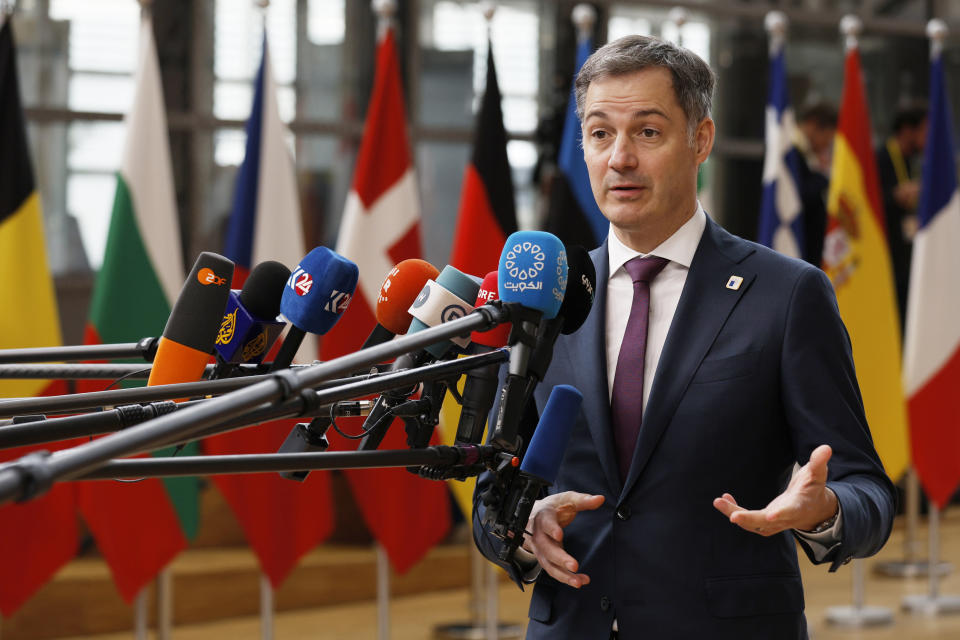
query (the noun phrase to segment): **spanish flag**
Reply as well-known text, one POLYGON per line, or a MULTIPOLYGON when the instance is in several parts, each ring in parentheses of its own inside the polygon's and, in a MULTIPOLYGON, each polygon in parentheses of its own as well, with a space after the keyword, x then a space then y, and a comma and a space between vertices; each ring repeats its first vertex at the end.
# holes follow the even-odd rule
MULTIPOLYGON (((54 288, 47 260, 41 208, 29 155, 24 118, 20 99, 13 34, 9 18, 0 17, 0 309, 0 348, 45 347, 61 345, 61 336, 54 288)), ((0 581, 0 613, 10 616, 75 555, 78 536, 75 517, 76 501, 75 489, 67 484, 58 484, 39 499, 0 508, 0 565, 6 578, 0 581)), ((0 397, 19 397, 62 393, 61 383, 44 380, 0 380, 0 397)), ((11 449, 0 452, 0 461, 16 459, 35 449, 57 450, 66 444, 57 444, 11 449)))
POLYGON ((858 49, 852 46, 846 53, 844 87, 835 142, 827 206, 828 218, 822 266, 834 284, 840 312, 849 333, 868 423, 878 452, 889 476, 895 481, 904 472, 909 462, 906 413, 901 377, 901 353, 900 330, 891 261, 885 234, 884 217, 874 156, 871 146, 871 128, 865 97, 858 49))

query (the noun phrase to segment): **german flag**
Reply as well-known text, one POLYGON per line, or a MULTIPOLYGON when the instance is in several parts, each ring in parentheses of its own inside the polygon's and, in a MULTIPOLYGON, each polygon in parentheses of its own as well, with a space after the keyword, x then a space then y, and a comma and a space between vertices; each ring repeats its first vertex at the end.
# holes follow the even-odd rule
MULTIPOLYGON (((491 45, 488 40, 486 87, 478 114, 474 138, 474 152, 464 174, 458 218, 450 264, 465 272, 482 278, 489 272, 497 269, 502 249, 507 237, 517 229, 513 183, 506 148, 507 138, 502 116, 501 99, 491 45)), ((445 444, 453 444, 460 418, 461 406, 448 394, 443 403, 440 414, 440 430, 445 444)), ((449 486, 466 519, 470 517, 475 478, 464 481, 450 481, 449 486)), ((466 376, 461 376, 457 387, 462 394, 466 376)))
MULTIPOLYGON (((41 208, 28 150, 25 123, 20 99, 12 27, 9 18, 0 17, 0 166, 0 304, 0 348, 56 346, 62 343, 53 283, 47 261, 41 208)), ((20 505, 10 505, 0 508, 0 565, 9 579, 0 580, 0 613, 10 616, 75 555, 77 542, 75 489, 62 483, 39 499, 20 505)), ((61 393, 60 384, 44 380, 1 380, 0 397, 21 397, 61 393)), ((52 450, 58 446, 44 446, 0 451, 0 461, 15 459, 37 448, 52 450)))
POLYGON ((513 185, 506 147, 507 138, 503 121, 500 92, 491 47, 488 43, 486 87, 478 115, 472 158, 465 171, 458 219, 450 261, 451 265, 467 273, 481 277, 497 268, 502 248, 508 236, 517 230, 513 185))

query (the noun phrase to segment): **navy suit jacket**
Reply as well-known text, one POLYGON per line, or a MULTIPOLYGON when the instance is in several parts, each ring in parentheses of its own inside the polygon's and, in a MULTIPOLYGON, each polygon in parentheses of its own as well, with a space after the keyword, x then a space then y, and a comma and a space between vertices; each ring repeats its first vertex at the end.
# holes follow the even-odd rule
MULTIPOLYGON (((713 507, 712 500, 727 491, 749 510, 763 508, 786 487, 794 462, 806 463, 813 449, 824 443, 833 446, 828 485, 837 494, 842 510, 842 542, 833 546, 822 561, 831 563, 831 570, 855 557, 874 555, 888 538, 894 514, 894 492, 874 448, 864 414, 848 339, 829 280, 819 269, 733 236, 709 219, 693 260, 658 365, 626 483, 621 485, 614 453, 605 358, 605 318, 608 257, 606 244, 591 253, 597 272, 596 298, 587 322, 575 333, 557 340, 552 364, 534 396, 541 412, 554 384, 572 384, 584 394, 584 402, 552 492, 573 491, 606 496, 599 510, 580 512, 565 530, 563 544, 592 582, 577 590, 540 573, 532 596, 527 638, 557 640, 607 639, 615 618, 622 638, 807 638, 803 594, 794 536, 786 532, 766 538, 739 528, 713 507), (732 275, 744 278, 737 290, 725 286, 732 275)), ((481 526, 484 505, 475 499, 474 537, 482 552, 495 563, 499 542, 481 526)), ((528 569, 515 562, 503 565, 519 584, 528 569)), ((489 484, 488 476, 479 478, 477 496, 489 484)))

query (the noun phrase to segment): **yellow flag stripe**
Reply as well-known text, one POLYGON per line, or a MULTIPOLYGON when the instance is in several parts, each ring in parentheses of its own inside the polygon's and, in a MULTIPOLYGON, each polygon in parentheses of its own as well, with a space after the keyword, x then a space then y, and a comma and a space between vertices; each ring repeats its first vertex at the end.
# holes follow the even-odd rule
MULTIPOLYGON (((449 392, 444 398, 439 417, 439 425, 442 442, 446 445, 454 445, 456 433, 460 417, 461 407, 449 392)), ((464 481, 454 480, 448 480, 448 486, 452 493, 456 502, 467 521, 471 519, 473 494, 476 483, 476 478, 469 478, 464 481)), ((458 391, 462 394, 466 378, 464 374, 457 383, 458 391)))
MULTIPOLYGON (((0 348, 15 348, 53 346, 62 344, 54 286, 47 261, 40 201, 37 193, 33 191, 14 213, 0 224, 0 298, 0 340, 0 348)), ((0 397, 24 397, 36 395, 48 384, 49 380, 0 380, 0 397)))
POLYGON ((878 224, 879 217, 873 210, 867 197, 862 165, 842 133, 837 134, 834 145, 834 157, 828 199, 829 221, 824 261, 825 268, 835 286, 840 312, 851 338, 854 359, 869 426, 878 452, 890 477, 896 480, 905 470, 909 462, 906 413, 901 377, 901 341, 891 263, 884 230, 878 224))

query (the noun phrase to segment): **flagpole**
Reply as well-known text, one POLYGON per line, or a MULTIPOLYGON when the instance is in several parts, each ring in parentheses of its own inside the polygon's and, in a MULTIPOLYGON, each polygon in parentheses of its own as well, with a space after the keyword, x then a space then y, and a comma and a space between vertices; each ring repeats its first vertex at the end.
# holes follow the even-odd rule
MULTIPOLYGON (((173 604, 173 588, 169 565, 160 570, 154 580, 156 590, 155 594, 156 610, 157 640, 170 640, 172 632, 173 604)), ((145 587, 137 597, 136 619, 136 637, 145 640, 148 626, 148 611, 145 587)), ((141 11, 141 23, 152 19, 152 8, 153 0, 139 0, 141 11)))
MULTIPOLYGON (((275 607, 273 587, 269 577, 261 568, 259 583, 260 600, 260 620, 261 640, 273 640, 275 607)), ((269 0, 254 0, 255 7, 259 7, 263 37, 261 43, 266 38, 267 22, 267 12, 270 2, 269 0)))
MULTIPOLYGON (((828 607, 825 616, 828 624, 850 628, 858 628, 891 625, 893 621, 893 612, 886 607, 870 606, 865 605, 865 571, 863 561, 859 559, 854 559, 852 569, 852 605, 828 607)), ((863 26, 862 21, 856 16, 847 14, 841 19, 839 29, 845 40, 845 53, 858 49, 858 35, 862 32, 863 26)), ((844 82, 860 82, 860 78, 846 78, 844 82)))

